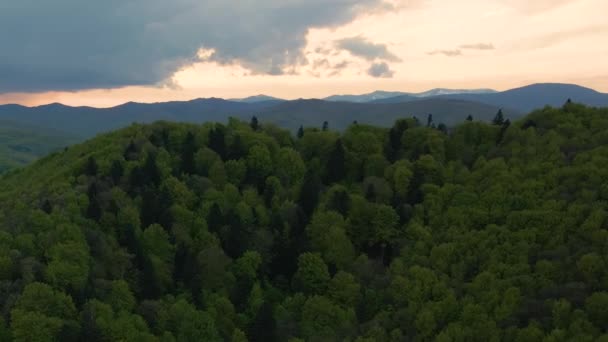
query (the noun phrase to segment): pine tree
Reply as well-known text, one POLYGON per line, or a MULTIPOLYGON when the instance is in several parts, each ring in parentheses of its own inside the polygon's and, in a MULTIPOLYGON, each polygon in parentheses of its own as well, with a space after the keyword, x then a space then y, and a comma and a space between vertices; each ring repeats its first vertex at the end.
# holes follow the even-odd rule
POLYGON ((257 131, 259 128, 259 124, 258 120, 256 116, 253 116, 251 119, 250 124, 250 128, 251 126, 252 130, 257 131))
POLYGON ((367 187, 366 189, 365 196, 366 199, 371 202, 375 202, 376 200, 376 195, 377 197, 376 190, 374 184, 370 183, 367 187))
POLYGON ((223 226, 224 222, 223 216, 220 208, 218 204, 214 203, 211 207, 210 211, 208 215, 207 220, 208 228, 210 232, 218 233, 219 232, 221 227, 223 226))
POLYGON ((41 208, 45 213, 50 214, 52 213, 52 205, 48 199, 45 199, 45 200, 42 205, 41 208))
POLYGON ((299 140, 300 139, 304 136, 304 131, 303 126, 300 126, 297 132, 297 136, 299 140))
POLYGON ((89 200, 89 204, 87 208, 87 217, 96 221, 100 220, 102 214, 102 210, 99 202, 98 195, 98 191, 97 186, 94 181, 89 187, 87 193, 89 200))
POLYGON ((321 183, 318 177, 314 171, 309 170, 305 176, 302 185, 300 193, 299 203, 306 216, 310 217, 314 211, 318 203, 319 197, 319 193, 321 189, 321 183))
POLYGON ((85 174, 89 176, 96 176, 98 172, 98 166, 96 160, 93 156, 90 156, 87 160, 87 162, 85 168, 85 174))
POLYGON ((322 130, 324 131, 328 131, 329 129, 329 125, 328 121, 324 121, 323 123, 322 130))
POLYGON ((395 161, 402 146, 402 138, 403 134, 409 127, 408 120, 402 119, 395 122, 395 123, 389 132, 389 141, 388 146, 386 149, 386 154, 387 158, 391 161, 395 161))
POLYGON ((497 144, 501 143, 503 139, 507 129, 510 127, 511 123, 509 119, 508 119, 503 122, 499 135, 497 139, 497 144))
POLYGON ((156 160, 156 156, 154 153, 150 153, 147 157, 145 163, 141 172, 142 172, 143 184, 146 185, 152 184, 156 186, 160 185, 161 179, 161 175, 156 160))
POLYGON ((431 114, 429 114, 427 118, 427 127, 431 127, 433 124, 433 115, 431 114))
POLYGON ((466 121, 472 122, 473 120, 473 119, 472 115, 468 115, 466 119, 466 121))
POLYGON ((341 181, 345 178, 346 173, 345 156, 345 151, 341 139, 338 139, 335 144, 330 156, 327 166, 327 172, 326 183, 329 184, 341 181))
POLYGON ((115 160, 112 164, 110 171, 110 175, 112 179, 112 180, 115 185, 119 183, 124 173, 124 168, 122 164, 119 160, 115 160))
POLYGON ((125 150, 123 154, 125 160, 135 160, 137 157, 137 147, 132 139, 129 144, 125 150))
POLYGON ((217 124, 215 128, 210 131, 209 136, 209 147, 213 150, 224 160, 226 159, 226 150, 225 133, 225 129, 223 125, 217 124))
POLYGON ((236 134, 233 139, 231 145, 230 143, 228 154, 228 158, 232 160, 237 160, 246 157, 247 153, 248 153, 240 135, 241 134, 236 134))
POLYGON ((496 115, 492 122, 495 125, 500 126, 504 124, 504 116, 502 110, 503 109, 499 109, 499 110, 496 115))
POLYGON ((183 144, 182 153, 182 162, 181 168, 183 172, 187 174, 191 174, 195 173, 195 164, 194 157, 196 150, 195 136, 192 132, 188 132, 183 144))

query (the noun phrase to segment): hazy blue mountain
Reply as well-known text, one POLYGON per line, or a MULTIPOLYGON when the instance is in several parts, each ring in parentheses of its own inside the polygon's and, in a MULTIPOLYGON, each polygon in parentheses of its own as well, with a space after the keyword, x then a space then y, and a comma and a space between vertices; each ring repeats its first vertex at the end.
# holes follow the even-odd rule
POLYGON ((526 112, 549 105, 555 107, 563 105, 569 99, 578 103, 582 103, 591 106, 601 107, 608 106, 608 94, 598 92, 592 89, 570 84, 544 83, 546 84, 535 84, 502 92, 493 94, 466 94, 450 95, 449 97, 491 104, 496 106, 512 108, 519 111, 526 112))
POLYGON ((272 101, 251 103, 237 102, 214 98, 209 99, 198 99, 190 101, 179 101, 147 104, 130 102, 122 105, 110 108, 72 107, 59 104, 53 104, 36 107, 29 107, 14 105, 0 106, 0 120, 8 120, 66 132, 81 137, 89 137, 99 133, 126 126, 134 122, 146 123, 161 120, 190 122, 225 121, 229 116, 242 117, 248 117, 277 104, 272 101))
MULTIPOLYGON (((131 102, 111 108, 71 107, 55 103, 37 107, 28 107, 16 105, 8 105, 0 106, 0 119, 40 127, 54 131, 65 132, 70 135, 86 138, 96 134, 126 126, 134 122, 146 123, 161 120, 200 123, 210 121, 226 122, 229 116, 248 120, 254 115, 263 121, 276 123, 287 128, 294 129, 302 125, 322 126, 323 121, 328 121, 333 129, 342 129, 354 121, 384 126, 389 126, 399 117, 416 115, 423 121, 428 114, 433 114, 436 123, 442 122, 449 125, 464 120, 468 114, 479 120, 491 120, 499 108, 503 108, 506 115, 513 118, 546 105, 561 106, 567 99, 593 106, 608 106, 608 95, 583 87, 561 84, 537 84, 498 93, 466 94, 453 94, 429 96, 421 98, 411 95, 404 95, 368 103, 318 100, 277 101, 258 97, 259 101, 241 102, 213 98, 148 104, 131 102)), ((430 91, 435 94, 446 93, 445 89, 430 91)), ((376 92, 374 96, 388 96, 387 92, 376 92)))
MULTIPOLYGON (((349 102, 362 103, 396 97, 398 96, 403 97, 409 97, 411 94, 401 92, 376 91, 367 94, 355 95, 335 95, 324 98, 323 100, 334 102, 349 102)), ((411 97, 412 101, 416 97, 411 97)))
MULTIPOLYGON (((34 107, 29 107, 10 105, 0 107, 0 120, 7 120, 44 127, 53 130, 60 130, 79 137, 89 137, 99 133, 126 126, 134 122, 146 123, 161 120, 199 123, 209 121, 226 122, 230 116, 246 120, 255 115, 262 121, 275 123, 286 128, 295 129, 301 125, 320 126, 325 121, 329 121, 333 129, 343 129, 354 121, 390 127, 397 118, 416 115, 423 121, 428 114, 433 114, 437 123, 453 124, 465 119, 469 114, 481 120, 489 120, 497 113, 498 107, 464 100, 443 99, 435 98, 418 99, 405 103, 386 104, 370 103, 338 102, 319 100, 301 100, 277 102, 269 101, 247 103, 212 98, 181 102, 152 103, 148 104, 132 102, 110 108, 72 107, 56 104, 34 107)), ((513 117, 521 114, 515 111, 505 111, 513 117)))
POLYGON ((371 93, 359 95, 335 95, 324 98, 324 100, 336 102, 354 102, 358 103, 373 102, 384 102, 384 100, 391 103, 390 99, 399 98, 399 102, 415 101, 421 98, 443 95, 461 94, 465 93, 470 94, 492 93, 497 91, 490 89, 458 89, 436 88, 424 92, 416 93, 377 91, 371 93))
POLYGON ((286 100, 274 97, 261 94, 244 98, 236 99, 230 99, 229 101, 248 103, 271 102, 272 101, 277 102, 281 102, 286 100))
POLYGON ((424 92, 409 94, 416 97, 428 97, 444 95, 465 94, 480 94, 495 93, 498 91, 491 89, 456 89, 440 88, 436 88, 424 92))
MULTIPOLYGON (((462 100, 437 98, 427 98, 409 102, 386 104, 342 102, 336 102, 320 100, 301 100, 285 102, 263 112, 258 118, 265 122, 271 122, 293 130, 297 129, 300 125, 320 127, 324 121, 328 121, 330 129, 343 130, 355 121, 361 123, 372 124, 385 127, 389 127, 399 118, 416 116, 422 122, 426 122, 428 114, 432 114, 436 124, 443 123, 447 125, 453 125, 464 121, 468 115, 472 115, 475 120, 491 121, 500 108, 495 106, 462 100)), ((505 108, 504 113, 507 118, 514 119, 521 117, 523 113, 511 110, 505 108)))
MULTIPOLYGON (((436 97, 464 100, 488 104, 498 107, 505 108, 510 108, 519 112, 528 112, 549 105, 554 107, 563 105, 569 98, 573 101, 591 106, 603 107, 608 105, 608 94, 598 92, 594 90, 576 85, 568 84, 545 83, 543 84, 535 84, 523 87, 495 93, 471 94, 457 94, 439 95, 436 97)), ((410 96, 398 97, 375 101, 377 103, 394 103, 411 101, 410 96)))

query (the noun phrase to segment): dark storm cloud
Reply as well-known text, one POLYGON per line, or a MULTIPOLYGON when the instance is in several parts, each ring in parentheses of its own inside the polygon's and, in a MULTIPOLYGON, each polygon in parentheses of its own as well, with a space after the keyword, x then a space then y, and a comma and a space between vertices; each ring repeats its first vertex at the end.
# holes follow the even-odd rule
POLYGON ((387 46, 383 44, 379 44, 371 42, 362 37, 353 37, 336 41, 336 47, 349 52, 353 55, 369 60, 379 59, 396 62, 402 61, 396 56, 388 50, 387 46))
POLYGON ((239 63, 254 73, 283 74, 285 70, 303 60, 302 51, 308 29, 312 27, 331 27, 349 22, 362 11, 386 9, 386 4, 381 0, 267 0, 240 2, 236 3, 222 0, 107 0, 101 1, 63 0, 45 1, 27 0, 11 1, 0 1, 0 92, 19 91, 74 90, 93 88, 112 88, 131 85, 153 85, 164 81, 177 70, 198 60, 197 51, 202 47, 216 50, 210 59, 224 64, 239 63))
POLYGON ((387 63, 383 62, 381 63, 375 63, 371 65, 367 72, 370 76, 378 78, 390 78, 394 76, 394 71, 392 71, 387 63))

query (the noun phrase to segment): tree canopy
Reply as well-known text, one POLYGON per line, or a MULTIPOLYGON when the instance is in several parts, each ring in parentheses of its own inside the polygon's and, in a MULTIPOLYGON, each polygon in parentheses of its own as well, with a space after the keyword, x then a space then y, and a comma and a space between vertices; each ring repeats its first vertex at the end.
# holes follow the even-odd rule
POLYGON ((493 125, 469 120, 455 127, 420 123, 412 117, 400 120, 390 129, 354 124, 342 134, 323 128, 302 128, 296 137, 270 124, 232 120, 227 124, 208 123, 201 125, 162 122, 146 125, 136 124, 55 153, 22 170, 12 171, 0 178, 0 340, 13 341, 434 341, 603 341, 608 339, 608 184, 608 110, 585 107, 569 101, 561 108, 543 108, 513 123, 498 117, 493 125))

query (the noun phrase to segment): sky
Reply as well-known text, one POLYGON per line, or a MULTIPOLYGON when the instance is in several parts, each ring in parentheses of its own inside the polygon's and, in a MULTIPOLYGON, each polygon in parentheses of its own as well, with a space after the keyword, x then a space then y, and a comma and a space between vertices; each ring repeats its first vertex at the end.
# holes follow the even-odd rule
POLYGON ((608 93, 608 1, 604 0, 206 0, 62 0, 48 1, 26 0, 0 0, 0 103, 15 103, 32 106, 55 102, 79 106, 109 107, 130 101, 155 102, 206 97, 239 98, 260 94, 286 98, 320 98, 335 94, 358 94, 379 90, 417 92, 435 88, 489 88, 503 90, 538 82, 575 83, 608 93))

